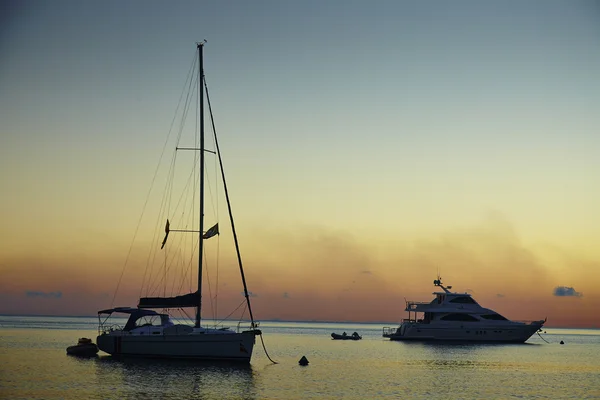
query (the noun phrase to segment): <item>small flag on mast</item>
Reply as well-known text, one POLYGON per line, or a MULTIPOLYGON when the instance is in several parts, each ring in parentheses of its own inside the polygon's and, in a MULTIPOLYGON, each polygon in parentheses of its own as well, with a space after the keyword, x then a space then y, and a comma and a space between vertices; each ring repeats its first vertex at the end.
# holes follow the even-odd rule
POLYGON ((219 234, 218 225, 218 223, 216 224, 205 232, 202 237, 204 238, 202 239, 207 239, 219 234))
POLYGON ((165 245, 170 231, 170 226, 168 218, 166 224, 165 228, 165 232, 166 234, 163 240, 161 247, 161 249, 163 249, 165 245))

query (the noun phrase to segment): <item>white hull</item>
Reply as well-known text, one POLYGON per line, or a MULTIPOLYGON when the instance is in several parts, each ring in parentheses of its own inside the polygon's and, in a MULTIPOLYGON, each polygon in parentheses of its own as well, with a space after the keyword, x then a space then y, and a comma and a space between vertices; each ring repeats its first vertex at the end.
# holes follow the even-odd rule
POLYGON ((490 325, 481 325, 477 323, 460 325, 446 324, 403 323, 395 330, 389 330, 383 336, 393 340, 447 341, 473 342, 490 343, 523 343, 527 340, 541 328, 543 321, 533 322, 529 324, 507 321, 507 323, 490 325))
POLYGON ((240 333, 226 334, 214 334, 210 333, 198 334, 182 334, 145 336, 141 335, 124 335, 119 332, 102 334, 97 337, 98 348, 104 352, 116 356, 154 357, 159 358, 179 358, 205 360, 214 360, 250 362, 255 341, 255 335, 253 331, 240 333))

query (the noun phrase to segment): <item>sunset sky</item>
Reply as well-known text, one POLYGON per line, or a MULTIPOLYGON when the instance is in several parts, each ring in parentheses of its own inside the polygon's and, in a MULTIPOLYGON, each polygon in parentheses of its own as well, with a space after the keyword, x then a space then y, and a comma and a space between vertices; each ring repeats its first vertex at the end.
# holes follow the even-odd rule
MULTIPOLYGON (((256 319, 394 321, 404 316, 404 299, 429 301, 437 273, 456 290, 471 292, 480 303, 512 319, 548 319, 548 326, 600 327, 600 88, 600 6, 594 1, 281 1, 120 1, 3 1, 0 12, 0 217, 0 313, 23 314, 92 315, 99 309, 110 307, 146 197, 195 52, 195 42, 205 39, 205 70, 220 139, 256 319)), ((219 311, 240 302, 239 278, 232 253, 221 260, 219 311)), ((142 259, 133 251, 114 305, 135 305, 142 283, 142 259)), ((221 243, 229 241, 226 212, 220 209, 221 243)), ((141 230, 139 244, 154 233, 141 230)))

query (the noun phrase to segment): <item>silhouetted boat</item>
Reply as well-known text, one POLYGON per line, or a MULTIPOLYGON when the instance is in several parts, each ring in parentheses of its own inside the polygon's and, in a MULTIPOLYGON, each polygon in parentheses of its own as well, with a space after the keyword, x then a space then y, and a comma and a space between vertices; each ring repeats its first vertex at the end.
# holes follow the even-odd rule
POLYGON ((395 328, 387 327, 383 328, 383 336, 392 340, 420 340, 473 342, 514 343, 523 343, 539 330, 547 320, 531 321, 511 321, 491 309, 483 308, 472 298, 471 294, 451 292, 451 286, 444 287, 439 276, 434 285, 442 288, 443 292, 434 292, 435 298, 430 302, 422 302, 406 301, 406 310, 408 314, 408 319, 403 319, 399 327, 395 328), (418 318, 418 313, 422 314, 422 318, 418 318))
MULTIPOLYGON (((137 308, 125 307, 117 307, 99 311, 99 334, 97 341, 99 349, 114 356, 131 356, 217 360, 224 360, 250 362, 255 342, 255 336, 262 334, 253 316, 232 215, 217 137, 213 127, 215 151, 205 149, 204 126, 204 95, 206 89, 206 97, 212 122, 212 114, 203 70, 203 50, 204 42, 197 44, 198 62, 198 84, 188 86, 198 88, 198 107, 199 127, 198 144, 192 148, 176 147, 176 150, 191 150, 197 153, 194 170, 189 176, 198 176, 199 185, 187 185, 185 189, 196 192, 188 197, 195 200, 185 204, 190 207, 180 213, 181 217, 196 216, 193 221, 180 221, 182 229, 170 229, 170 223, 167 219, 161 250, 165 245, 170 232, 194 232, 198 238, 190 253, 188 266, 192 264, 192 257, 198 263, 197 280, 197 288, 195 292, 167 297, 144 297, 140 298, 137 308), (218 157, 219 167, 228 208, 230 222, 242 281, 246 307, 250 321, 250 327, 240 328, 241 320, 236 330, 225 328, 209 328, 201 326, 202 272, 204 241, 220 234, 218 222, 206 231, 204 226, 205 204, 205 155, 208 151, 218 157), (183 315, 183 308, 195 308, 195 322, 193 326, 182 324, 174 324, 170 317, 170 310, 180 310, 183 315), (114 313, 128 314, 129 318, 124 326, 115 325, 110 318, 114 313), (184 229, 192 226, 198 219, 200 224, 194 229, 184 229), (166 311, 159 313, 151 309, 162 309, 166 311)), ((178 247, 170 254, 184 254, 178 247)), ((168 268, 164 266, 165 283, 168 268)), ((189 91, 188 99, 195 98, 189 91)), ((168 258, 165 254, 165 265, 168 258)), ((187 109, 183 112, 187 115, 187 109)))
POLYGON ((361 340, 362 338, 357 332, 353 332, 353 334, 349 335, 347 335, 345 331, 343 334, 332 333, 331 336, 333 340, 361 340))

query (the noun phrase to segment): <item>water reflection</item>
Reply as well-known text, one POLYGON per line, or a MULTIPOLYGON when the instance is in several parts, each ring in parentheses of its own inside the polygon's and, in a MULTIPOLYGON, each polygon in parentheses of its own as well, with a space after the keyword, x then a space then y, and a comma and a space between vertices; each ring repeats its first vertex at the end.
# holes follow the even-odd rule
POLYGON ((272 366, 261 349, 256 349, 251 365, 203 364, 187 361, 167 361, 136 359, 116 360, 101 353, 99 357, 88 359, 66 356, 65 348, 76 343, 78 337, 95 337, 96 330, 26 329, 0 329, 0 399, 133 399, 304 399, 339 398, 362 399, 464 398, 468 399, 543 398, 600 398, 600 388, 597 382, 600 375, 600 331, 586 332, 548 329, 549 344, 534 336, 527 344, 454 344, 397 342, 381 339, 381 330, 367 326, 359 329, 345 324, 337 326, 313 324, 286 323, 273 326, 267 342, 269 353, 280 363, 272 366), (342 330, 360 332, 364 339, 358 342, 332 341, 329 333, 342 330), (308 367, 300 367, 297 360, 305 354, 311 363, 308 367))
POLYGON ((171 399, 178 398, 201 399, 220 398, 253 399, 257 398, 252 366, 248 364, 217 362, 201 362, 185 360, 166 360, 131 358, 115 358, 108 356, 101 356, 96 361, 96 374, 98 386, 102 388, 106 393, 97 393, 102 397, 107 396, 128 399, 151 398, 171 399))
POLYGON ((528 342, 522 343, 476 343, 465 341, 428 341, 408 340, 403 341, 392 341, 392 342, 410 346, 419 346, 433 348, 453 348, 478 349, 500 347, 536 346, 541 344, 539 343, 532 343, 528 342))
POLYGON ((404 364, 414 368, 436 371, 448 370, 457 373, 461 370, 475 369, 480 370, 513 370, 517 368, 535 368, 533 364, 523 355, 531 351, 536 352, 544 347, 539 344, 503 344, 499 343, 493 344, 483 344, 443 342, 410 342, 397 342, 407 351, 403 353, 404 359, 404 364))

